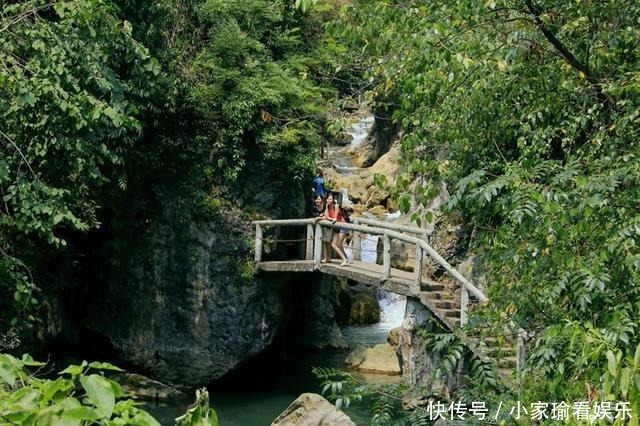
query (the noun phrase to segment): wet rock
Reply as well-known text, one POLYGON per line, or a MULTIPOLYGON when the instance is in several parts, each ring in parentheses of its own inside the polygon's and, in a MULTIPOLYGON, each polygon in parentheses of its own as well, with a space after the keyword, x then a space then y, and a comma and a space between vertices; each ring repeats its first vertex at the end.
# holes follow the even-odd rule
POLYGON ((386 208, 383 206, 379 205, 370 209, 368 212, 372 215, 378 220, 384 220, 385 217, 387 212, 386 208))
POLYGON ((121 384, 126 392, 134 394, 138 400, 161 402, 167 402, 186 398, 186 394, 177 388, 173 387, 139 374, 126 373, 116 375, 111 378, 121 384))
POLYGON ((334 144, 340 146, 345 146, 349 145, 352 141, 353 140, 353 136, 347 132, 342 131, 344 132, 338 132, 335 137, 333 141, 334 144))
POLYGON ((435 324, 435 316, 417 299, 408 297, 403 323, 400 334, 400 344, 397 350, 402 367, 403 377, 403 382, 412 388, 426 388, 442 393, 443 387, 452 389, 456 387, 460 378, 456 376, 447 379, 445 383, 433 380, 433 374, 440 362, 440 355, 427 346, 427 342, 424 336, 424 331, 441 331, 435 324))
MULTIPOLYGON (((392 375, 400 375, 402 372, 395 349, 390 345, 386 343, 376 345, 372 348, 368 348, 364 354, 364 360, 352 368, 358 371, 369 373, 392 375)), ((355 353, 352 358, 354 362, 358 360, 361 355, 360 353, 355 353)))
POLYGON ((326 399, 319 395, 311 393, 305 393, 301 395, 275 419, 271 426, 356 426, 356 424, 345 414, 330 403, 326 399))
POLYGON ((373 324, 380 321, 380 311, 378 302, 375 295, 369 292, 358 292, 352 296, 349 320, 349 324, 354 325, 360 325, 373 324))
POLYGON ((88 328, 106 338, 123 361, 149 372, 150 376, 163 382, 193 386, 208 383, 235 369, 244 361, 256 356, 272 343, 281 322, 283 310, 278 292, 267 280, 253 275, 253 261, 248 243, 251 239, 250 219, 238 211, 224 208, 220 215, 207 222, 180 221, 181 212, 173 212, 166 222, 154 222, 140 235, 131 235, 124 250, 117 259, 119 265, 91 299, 97 304, 88 310, 88 328))
POLYGON ((387 339, 387 343, 393 347, 396 348, 400 343, 402 329, 401 327, 397 327, 390 330, 387 339))
POLYGON ((371 207, 381 205, 386 207, 386 203, 390 195, 390 193, 379 188, 375 186, 368 187, 368 198, 366 202, 366 207, 371 207))
POLYGON ((288 303, 293 310, 292 317, 288 320, 292 342, 293 344, 315 349, 347 349, 348 345, 337 323, 336 311, 340 311, 339 305, 341 301, 339 295, 340 283, 335 281, 334 277, 321 274, 303 274, 295 277, 293 284, 293 292, 288 303))
POLYGON ((363 346, 359 346, 350 352, 345 359, 345 364, 346 368, 354 369, 364 362, 367 352, 367 348, 363 346))

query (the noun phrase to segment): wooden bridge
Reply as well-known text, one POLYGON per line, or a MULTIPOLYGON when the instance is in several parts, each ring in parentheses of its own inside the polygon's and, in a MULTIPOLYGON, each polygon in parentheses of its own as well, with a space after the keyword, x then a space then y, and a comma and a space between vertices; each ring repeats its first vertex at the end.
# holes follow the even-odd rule
POLYGON ((475 286, 454 268, 430 246, 425 230, 415 227, 398 225, 362 218, 354 218, 352 223, 333 224, 325 220, 316 222, 312 219, 274 220, 255 221, 255 256, 256 266, 259 271, 319 272, 348 278, 361 283, 372 284, 389 291, 418 299, 450 330, 458 325, 466 323, 470 296, 474 297, 480 302, 488 301, 487 297, 475 286), (306 227, 304 259, 263 261, 264 235, 264 227, 286 227, 306 227), (321 263, 322 251, 322 227, 335 228, 345 228, 354 232, 351 247, 355 260, 349 266, 339 266, 339 262, 321 263), (413 246, 415 250, 415 260, 412 272, 392 267, 391 248, 394 240, 413 246), (366 235, 382 237, 382 254, 381 264, 361 262, 362 253, 361 242, 366 235), (427 256, 434 260, 453 277, 458 284, 456 289, 448 284, 435 282, 423 276, 423 267, 427 256))
MULTIPOLYGON (((488 301, 488 297, 436 252, 429 242, 429 237, 423 229, 362 218, 353 218, 352 223, 333 223, 325 220, 319 221, 312 219, 265 220, 255 221, 255 259, 257 271, 309 272, 318 271, 326 274, 343 277, 417 299, 435 315, 446 329, 453 330, 458 326, 467 324, 470 298, 474 298, 479 303, 488 301), (353 232, 351 247, 354 259, 348 266, 340 266, 338 259, 328 263, 321 263, 323 246, 322 239, 322 228, 345 228, 353 232), (275 260, 264 259, 266 245, 272 250, 278 242, 302 243, 304 247, 297 259, 275 260), (392 267, 392 244, 395 240, 405 251, 411 246, 415 251, 413 266, 410 271, 392 267), (382 239, 381 257, 376 255, 376 263, 362 262, 364 250, 361 243, 367 236, 376 236, 382 239), (298 239, 280 240, 267 237, 267 227, 299 227, 305 237, 298 239), (425 264, 428 259, 432 259, 454 279, 437 282, 424 276, 425 264)), ((476 338, 470 346, 471 350, 485 360, 493 360, 501 377, 511 376, 514 368, 518 368, 524 359, 524 344, 522 330, 515 330, 513 344, 492 337, 480 339, 476 338)))

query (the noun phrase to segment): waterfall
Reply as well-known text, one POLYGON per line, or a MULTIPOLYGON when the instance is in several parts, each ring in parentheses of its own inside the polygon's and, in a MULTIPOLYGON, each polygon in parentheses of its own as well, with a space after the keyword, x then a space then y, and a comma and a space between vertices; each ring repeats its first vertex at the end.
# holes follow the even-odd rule
MULTIPOLYGON (((405 296, 389 292, 385 290, 379 289, 377 295, 378 302, 380 309, 380 319, 379 328, 383 330, 389 330, 401 325, 404 317, 407 300, 405 296)), ((361 241, 361 261, 365 263, 371 263, 375 264, 377 259, 377 249, 379 236, 369 235, 363 235, 361 241)), ((345 253, 349 259, 353 260, 353 248, 349 246, 345 248, 345 253)))
POLYGON ((405 296, 389 292, 385 290, 379 289, 378 292, 378 301, 380 308, 380 312, 381 316, 380 321, 380 325, 385 328, 390 329, 401 326, 404 317, 407 300, 405 296))
POLYGON ((351 148, 357 147, 363 143, 368 135, 373 125, 375 120, 374 116, 368 116, 364 117, 355 123, 349 125, 345 127, 345 130, 352 138, 350 145, 351 148))

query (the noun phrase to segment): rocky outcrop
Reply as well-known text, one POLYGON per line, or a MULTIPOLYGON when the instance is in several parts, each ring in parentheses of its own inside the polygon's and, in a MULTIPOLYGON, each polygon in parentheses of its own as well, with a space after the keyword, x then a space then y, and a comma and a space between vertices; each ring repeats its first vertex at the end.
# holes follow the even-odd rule
POLYGON ((271 426, 356 426, 356 424, 345 414, 330 403, 320 395, 311 393, 305 393, 301 395, 275 419, 271 426))
POLYGON ((88 328, 106 337, 124 362, 134 365, 160 381, 190 385, 206 384, 234 369, 244 361, 260 353, 272 342, 281 321, 282 308, 278 292, 262 279, 253 276, 253 266, 249 245, 251 241, 250 221, 237 210, 224 207, 215 218, 208 222, 179 220, 180 211, 169 215, 165 220, 151 224, 143 234, 130 239, 126 248, 112 262, 119 262, 92 297, 94 303, 87 312, 88 328))
POLYGON ((440 391, 443 385, 452 388, 456 387, 459 378, 454 375, 446 384, 434 379, 433 374, 437 367, 441 356, 429 348, 424 335, 424 331, 434 331, 434 314, 418 300, 413 298, 407 298, 405 316, 400 333, 398 350, 403 374, 403 382, 411 388, 430 388, 440 391))
POLYGON ((345 361, 347 368, 353 369, 357 371, 368 373, 392 375, 400 375, 402 371, 399 364, 397 355, 394 347, 387 343, 382 343, 366 349, 358 348, 348 355, 345 361))
POLYGON ((360 325, 373 324, 380 321, 380 310, 377 298, 375 296, 372 292, 356 292, 351 298, 351 303, 349 319, 349 324, 354 325, 360 325))
POLYGON ((165 402, 177 400, 184 400, 188 396, 183 392, 176 388, 151 379, 145 376, 139 374, 125 373, 120 373, 112 376, 110 378, 121 384, 124 391, 135 395, 138 400, 146 401, 165 402))
POLYGON ((287 322, 289 326, 292 343, 296 345, 317 349, 346 349, 348 345, 337 324, 335 304, 339 302, 338 289, 335 284, 334 277, 316 273, 296 276, 291 288, 291 294, 287 301, 287 307, 293 309, 287 322))

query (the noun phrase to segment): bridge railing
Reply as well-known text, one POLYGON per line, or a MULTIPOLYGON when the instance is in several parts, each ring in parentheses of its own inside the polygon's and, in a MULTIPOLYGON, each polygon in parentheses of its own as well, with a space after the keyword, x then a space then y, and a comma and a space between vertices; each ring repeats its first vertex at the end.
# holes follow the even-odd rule
POLYGON ((424 236, 423 230, 398 225, 388 224, 385 228, 378 223, 374 225, 368 225, 378 221, 360 218, 354 219, 354 223, 335 223, 325 220, 317 221, 309 219, 261 220, 252 222, 256 226, 255 241, 255 260, 258 264, 262 261, 263 247, 263 230, 265 226, 306 226, 305 260, 313 260, 315 267, 319 267, 322 254, 322 228, 326 227, 336 230, 341 228, 353 231, 357 234, 375 235, 382 237, 383 244, 382 257, 382 280, 387 280, 391 278, 391 240, 397 240, 414 245, 416 250, 414 269, 414 276, 410 290, 414 295, 421 291, 423 258, 427 255, 434 260, 452 276, 454 277, 461 291, 461 303, 460 316, 461 324, 467 323, 469 302, 470 295, 474 296, 480 303, 489 300, 481 291, 452 266, 434 250, 424 236), (419 236, 406 235, 412 233, 419 236), (369 224, 364 224, 365 220, 369 224))

